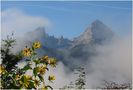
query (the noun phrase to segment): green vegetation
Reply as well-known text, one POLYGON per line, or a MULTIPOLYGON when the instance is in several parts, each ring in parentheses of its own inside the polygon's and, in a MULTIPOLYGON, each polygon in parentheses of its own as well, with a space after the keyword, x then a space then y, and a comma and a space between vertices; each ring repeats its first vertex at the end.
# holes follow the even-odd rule
POLYGON ((47 80, 52 83, 55 78, 55 76, 51 74, 47 79, 45 78, 44 80, 44 75, 46 74, 49 69, 48 66, 50 66, 54 68, 56 67, 56 60, 55 58, 51 58, 47 56, 39 57, 38 58, 36 50, 39 49, 40 49, 41 45, 38 41, 33 43, 31 47, 27 47, 27 46, 22 50, 16 54, 11 53, 11 47, 12 49, 14 44, 15 45, 16 40, 12 38, 8 38, 10 37, 8 35, 7 40, 3 40, 3 44, 1 50, 2 65, 1 63, 0 66, 0 72, 1 80, 0 88, 3 89, 40 89, 47 90, 48 88, 52 89, 52 87, 46 83, 46 79, 47 80), (16 66, 19 61, 20 61, 23 60, 27 63, 21 68, 20 68, 17 66, 16 66), (32 72, 32 75, 28 75, 27 72, 30 71, 32 72))

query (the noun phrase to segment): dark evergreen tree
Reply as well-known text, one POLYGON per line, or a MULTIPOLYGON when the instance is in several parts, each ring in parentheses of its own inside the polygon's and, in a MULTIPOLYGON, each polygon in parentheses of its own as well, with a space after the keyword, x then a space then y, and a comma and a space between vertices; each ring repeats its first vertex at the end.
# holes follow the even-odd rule
POLYGON ((11 50, 15 44, 16 42, 16 41, 13 37, 13 33, 12 36, 7 36, 7 39, 6 40, 2 40, 1 51, 1 52, 2 65, 4 65, 5 69, 9 72, 11 72, 12 69, 16 67, 15 66, 17 63, 18 62, 22 59, 22 55, 19 54, 21 53, 13 54, 11 51, 11 50))

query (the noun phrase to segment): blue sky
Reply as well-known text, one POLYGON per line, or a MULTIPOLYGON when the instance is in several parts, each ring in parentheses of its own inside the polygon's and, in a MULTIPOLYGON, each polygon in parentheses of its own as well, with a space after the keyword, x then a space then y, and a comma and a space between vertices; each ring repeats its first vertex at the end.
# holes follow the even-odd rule
MULTIPOLYGON (((9 2, 5 1, 7 2, 2 2, 2 7, 1 5, 2 12, 12 9, 17 9, 17 11, 20 11, 26 15, 33 17, 39 17, 47 19, 50 23, 50 27, 48 29, 46 26, 46 31, 51 35, 55 35, 56 37, 60 37, 62 34, 64 37, 71 38, 75 37, 81 34, 94 20, 99 19, 109 27, 117 34, 121 36, 126 36, 131 35, 131 22, 132 18, 131 11, 131 2, 129 1, 99 1, 101 2, 95 1, 80 1, 74 2, 59 1, 61 2, 56 1, 52 2, 53 1, 48 2, 36 1, 37 2, 31 1, 22 2, 11 1, 9 2)), ((42 21, 38 21, 38 22, 42 23, 40 22, 46 23, 42 21)), ((27 32, 29 31, 25 29, 26 33, 27 32)), ((4 19, 2 19, 2 22, 4 22, 4 19)), ((21 29, 21 32, 24 32, 24 30, 22 31, 21 29)), ((14 20, 11 21, 14 22, 14 20)), ((36 28, 38 27, 37 25, 36 28)))

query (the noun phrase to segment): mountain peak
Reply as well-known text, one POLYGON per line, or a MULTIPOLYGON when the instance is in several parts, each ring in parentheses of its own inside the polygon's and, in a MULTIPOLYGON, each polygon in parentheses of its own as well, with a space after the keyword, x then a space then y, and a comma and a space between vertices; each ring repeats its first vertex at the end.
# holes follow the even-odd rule
POLYGON ((33 36, 41 37, 45 37, 49 35, 45 32, 45 28, 43 27, 39 27, 34 30, 28 33, 31 34, 33 36))
POLYGON ((41 34, 46 34, 45 29, 44 27, 39 27, 35 29, 35 32, 41 34))
POLYGON ((91 27, 107 27, 103 22, 97 19, 97 21, 96 19, 93 23, 92 21, 91 27))
POLYGON ((26 36, 28 37, 29 41, 35 40, 38 41, 42 41, 44 39, 42 38, 48 37, 48 35, 45 31, 45 28, 43 27, 39 27, 34 30, 27 33, 26 36))
POLYGON ((114 34, 109 27, 104 24, 104 23, 99 20, 95 20, 95 21, 91 23, 90 27, 87 28, 79 37, 75 38, 75 40, 73 41, 84 44, 88 43, 92 40, 97 43, 107 40, 111 39, 114 34))
POLYGON ((94 41, 97 42, 108 40, 112 38, 114 34, 114 32, 112 32, 112 31, 109 27, 99 20, 95 20, 91 25, 90 30, 91 28, 92 36, 94 41))
POLYGON ((101 23, 103 22, 97 19, 91 23, 101 23))

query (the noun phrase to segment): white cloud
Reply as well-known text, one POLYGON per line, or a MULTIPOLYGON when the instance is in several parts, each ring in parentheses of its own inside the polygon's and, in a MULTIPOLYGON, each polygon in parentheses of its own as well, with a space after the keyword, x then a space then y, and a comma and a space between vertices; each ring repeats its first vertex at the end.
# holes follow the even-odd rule
POLYGON ((8 35, 9 33, 9 35, 13 32, 14 32, 16 36, 21 36, 25 33, 35 29, 35 28, 43 26, 46 28, 50 27, 51 25, 50 21, 46 18, 42 17, 34 16, 29 15, 22 11, 18 9, 14 8, 9 8, 11 9, 7 9, 3 11, 2 12, 1 17, 2 15, 2 23, 1 25, 2 29, 1 27, 2 31, 1 29, 2 33, 2 38, 8 35))
POLYGON ((92 58, 92 60, 90 66, 93 72, 87 74, 87 82, 88 88, 90 87, 92 88, 100 86, 103 87, 101 84, 103 83, 103 80, 109 81, 113 81, 120 84, 125 83, 131 83, 132 77, 132 63, 131 42, 131 38, 125 38, 121 39, 116 39, 112 42, 110 44, 106 45, 97 46, 96 49, 98 53, 98 56, 92 58))
MULTIPOLYGON (((67 85, 72 81, 74 81, 74 77, 73 72, 72 74, 66 66, 63 66, 65 65, 61 62, 59 62, 56 68, 53 72, 53 73, 56 77, 56 79, 52 85, 54 89, 58 89, 63 87, 63 86, 67 85)), ((52 69, 51 68, 51 70, 52 70, 52 69)))
MULTIPOLYGON (((108 44, 102 45, 100 45, 96 46, 96 50, 98 54, 98 55, 91 58, 91 62, 89 59, 88 62, 84 63, 84 65, 86 73, 86 88, 89 89, 100 87, 104 87, 104 80, 108 81, 113 81, 119 84, 127 83, 131 83, 132 77, 132 59, 131 54, 132 56, 131 49, 131 38, 123 38, 119 39, 116 39, 108 44)), ((65 71, 69 68, 60 63, 59 64, 54 72, 55 76, 56 74, 57 79, 53 85, 51 85, 55 88, 60 88, 64 86, 64 85, 68 85, 70 82, 75 80, 75 75, 72 73, 74 72, 67 72, 65 71), (54 86, 55 85, 57 86, 54 86)))

